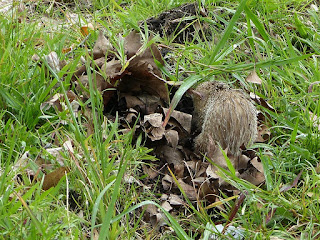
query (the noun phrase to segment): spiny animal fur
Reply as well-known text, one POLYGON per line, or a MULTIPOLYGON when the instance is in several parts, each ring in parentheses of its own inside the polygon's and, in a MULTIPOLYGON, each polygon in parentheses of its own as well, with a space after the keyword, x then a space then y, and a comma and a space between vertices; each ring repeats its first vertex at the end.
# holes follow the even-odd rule
POLYGON ((224 149, 228 148, 228 152, 237 157, 240 153, 240 148, 242 145, 247 146, 251 144, 256 138, 257 132, 257 112, 255 107, 253 104, 243 91, 230 88, 227 84, 220 82, 215 81, 211 82, 205 82, 199 85, 195 90, 200 96, 196 95, 193 97, 194 101, 194 114, 193 114, 197 128, 201 128, 201 132, 195 140, 196 149, 204 153, 208 151, 208 144, 213 140, 218 143, 224 149))

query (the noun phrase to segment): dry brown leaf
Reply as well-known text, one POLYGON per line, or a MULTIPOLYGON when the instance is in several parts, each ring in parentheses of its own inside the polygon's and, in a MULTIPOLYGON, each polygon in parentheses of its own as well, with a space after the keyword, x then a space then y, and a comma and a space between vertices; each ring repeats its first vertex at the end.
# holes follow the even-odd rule
POLYGON ((130 94, 126 93, 120 93, 120 98, 124 97, 125 99, 127 108, 132 108, 139 109, 139 113, 140 112, 147 115, 155 112, 159 105, 161 105, 161 101, 159 97, 157 96, 152 95, 144 93, 134 96, 130 94))
POLYGON ((173 209, 168 201, 165 201, 161 203, 161 205, 164 209, 165 210, 168 212, 169 212, 173 209))
MULTIPOLYGON (((189 114, 179 111, 176 110, 172 111, 169 122, 173 125, 177 125, 180 129, 181 128, 188 133, 190 133, 191 132, 192 116, 193 115, 189 114), (175 120, 177 124, 176 124, 172 121, 173 119, 175 120)), ((169 109, 163 107, 162 109, 165 115, 169 110, 169 109)))
POLYGON ((178 149, 176 147, 176 149, 166 145, 162 145, 162 146, 157 147, 155 151, 156 155, 161 159, 162 159, 168 163, 173 165, 174 167, 174 173, 177 178, 179 178, 183 177, 184 169, 184 165, 185 167, 183 160, 184 160, 184 156, 182 152, 178 149))
POLYGON ((160 127, 161 127, 162 123, 162 116, 163 118, 162 114, 158 113, 152 113, 154 114, 146 115, 144 117, 144 124, 148 123, 152 126, 157 128, 160 127))
POLYGON ((171 205, 180 206, 178 205, 183 205, 185 204, 183 200, 177 195, 174 194, 170 194, 169 197, 169 202, 171 205))
POLYGON ((180 186, 185 193, 186 195, 189 199, 189 200, 193 201, 197 200, 197 193, 193 186, 186 184, 182 179, 178 179, 178 182, 180 186))
POLYGON ((170 177, 167 173, 162 179, 162 185, 164 190, 166 191, 171 189, 172 187, 173 181, 172 177, 170 177))
POLYGON ((152 168, 145 165, 142 165, 142 167, 144 174, 145 174, 149 177, 146 178, 151 179, 153 179, 157 177, 158 175, 159 177, 159 172, 156 171, 152 169, 152 168))
POLYGON ((250 160, 250 158, 244 155, 241 155, 239 158, 237 166, 237 170, 247 169, 249 160, 250 160))
POLYGON ((64 167, 60 167, 52 172, 46 175, 45 175, 42 187, 43 190, 47 190, 52 187, 55 187, 59 182, 62 177, 69 172, 68 168, 64 167))
POLYGON ((153 141, 159 140, 163 138, 165 132, 165 128, 162 125, 162 114, 156 113, 152 113, 154 114, 146 115, 144 117, 144 124, 147 130, 148 137, 153 141))
POLYGON ((258 161, 258 157, 254 157, 256 158, 253 158, 250 162, 259 172, 264 173, 263 165, 261 161, 258 161))
POLYGON ((169 130, 165 132, 165 137, 167 141, 169 146, 175 149, 176 148, 178 144, 179 138, 178 132, 174 130, 169 130))
POLYGON ((56 159, 57 163, 59 163, 60 166, 64 166, 64 158, 62 157, 61 153, 63 149, 62 147, 59 147, 55 148, 49 148, 45 150, 56 159))
POLYGON ((275 109, 265 100, 254 93, 252 92, 250 92, 250 98, 256 102, 257 104, 262 106, 268 109, 273 112, 275 112, 275 109))
POLYGON ((113 86, 114 86, 116 81, 120 79, 125 73, 126 75, 126 71, 122 71, 122 66, 120 61, 118 60, 113 59, 109 61, 108 61, 103 64, 101 68, 104 73, 106 74, 109 83, 113 86))
MULTIPOLYGON (((106 61, 105 57, 101 57, 97 59, 95 59, 91 64, 90 62, 90 67, 94 70, 99 70, 103 65, 106 61)), ((71 79, 72 81, 76 81, 79 77, 85 74, 86 74, 87 68, 87 67, 85 64, 81 66, 76 70, 71 79)))
POLYGON ((130 61, 127 69, 131 74, 131 76, 128 75, 123 78, 119 85, 120 92, 141 92, 143 91, 153 95, 159 96, 162 100, 168 101, 168 91, 165 83, 159 79, 161 75, 161 73, 154 61, 154 58, 162 64, 164 64, 159 50, 154 43, 148 48, 145 51, 141 52, 141 47, 142 47, 140 34, 134 31, 132 31, 125 39, 125 48, 127 56, 130 61))
POLYGON ((113 49, 113 47, 107 38, 104 36, 103 31, 102 32, 100 29, 98 38, 94 46, 93 51, 93 58, 96 59, 103 57, 105 57, 108 52, 109 51, 113 49))
POLYGON ((261 85, 262 83, 262 81, 256 72, 255 68, 247 77, 246 80, 247 82, 251 82, 252 83, 261 85))
POLYGON ((80 31, 83 36, 85 36, 89 35, 89 31, 92 30, 94 30, 94 28, 93 24, 89 23, 88 24, 80 27, 80 31))
MULTIPOLYGON (((40 108, 41 110, 45 110, 51 107, 57 108, 56 109, 60 112, 67 109, 67 106, 65 102, 64 95, 62 94, 57 93, 47 101, 41 104, 40 108)), ((67 96, 70 103, 74 111, 74 113, 77 112, 79 105, 79 103, 75 100, 77 100, 77 96, 76 95, 73 91, 69 90, 68 92, 67 90, 67 96)))
POLYGON ((246 180, 254 185, 259 185, 265 181, 265 177, 264 174, 259 171, 255 168, 249 168, 241 174, 240 173, 240 178, 246 180))
POLYGON ((216 174, 217 168, 215 167, 211 164, 210 163, 206 170, 206 173, 208 177, 215 179, 219 179, 220 177, 220 176, 216 174))
POLYGON ((160 200, 165 201, 169 199, 169 196, 166 194, 162 194, 160 198, 160 200))
POLYGON ((199 196, 201 199, 204 198, 209 201, 210 204, 216 200, 216 195, 217 193, 216 188, 213 184, 208 181, 204 181, 203 184, 200 185, 199 192, 199 196))

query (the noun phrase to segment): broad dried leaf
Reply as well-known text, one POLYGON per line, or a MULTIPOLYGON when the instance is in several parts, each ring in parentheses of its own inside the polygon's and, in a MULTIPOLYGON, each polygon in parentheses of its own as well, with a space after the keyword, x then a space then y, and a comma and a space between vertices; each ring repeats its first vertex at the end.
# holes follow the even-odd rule
POLYGON ((156 113, 152 113, 154 114, 146 115, 144 117, 144 124, 147 130, 148 137, 153 141, 159 140, 162 139, 163 135, 164 135, 165 131, 164 127, 162 127, 162 114, 156 113))
POLYGON ((166 191, 171 189, 172 187, 173 181, 172 177, 167 174, 162 178, 162 185, 164 190, 166 191))
MULTIPOLYGON (((57 110, 61 112, 62 111, 67 110, 67 107, 64 96, 65 95, 57 93, 51 98, 47 101, 41 104, 40 109, 42 110, 46 110, 52 107, 56 108, 57 110)), ((69 90, 68 92, 67 90, 67 96, 70 103, 72 107, 74 115, 78 110, 79 106, 80 106, 77 100, 77 96, 76 95, 73 91, 69 90)))
POLYGON ((184 161, 184 156, 182 152, 178 149, 176 147, 176 149, 166 145, 158 146, 155 152, 157 156, 161 159, 165 160, 168 163, 173 165, 174 167, 174 174, 175 174, 177 178, 179 178, 183 177, 184 169, 184 164, 183 159, 184 161))
POLYGON ((158 113, 152 113, 154 114, 146 115, 144 117, 144 124, 146 124, 148 122, 151 126, 156 127, 160 127, 162 123, 162 114, 158 113))
POLYGON ((120 98, 124 97, 126 102, 127 108, 132 108, 139 109, 140 112, 147 115, 155 112, 159 105, 161 105, 161 102, 160 97, 144 93, 134 96, 130 94, 126 93, 121 93, 120 96, 120 98))
POLYGON ((216 199, 216 195, 217 193, 216 188, 213 184, 208 181, 204 181, 203 184, 200 185, 199 192, 199 196, 201 199, 204 198, 210 202, 211 203, 215 201, 216 199))
POLYGON ((249 160, 250 160, 250 158, 244 155, 241 155, 239 158, 238 165, 237 163, 236 169, 238 170, 247 169, 249 160))
MULTIPOLYGON (((106 61, 105 57, 101 57, 97 59, 95 59, 91 64, 90 62, 90 66, 93 70, 97 70, 101 69, 101 68, 106 61)), ((71 79, 72 81, 76 81, 79 77, 85 74, 86 74, 87 68, 88 67, 84 64, 85 65, 80 66, 73 75, 71 79)))
POLYGON ((93 58, 96 59, 106 56, 107 52, 113 49, 113 47, 107 38, 104 36, 103 31, 102 32, 100 29, 98 38, 94 46, 93 51, 93 58))
POLYGON ((189 200, 193 201, 197 200, 197 193, 193 186, 191 186, 185 183, 182 179, 178 179, 178 182, 181 187, 182 188, 186 195, 189 199, 189 200))
POLYGON ((174 130, 169 130, 165 132, 165 137, 167 141, 169 146, 175 149, 176 148, 178 144, 179 138, 178 132, 174 130))
POLYGON ((210 163, 207 169, 206 168, 206 173, 208 177, 215 179, 219 179, 220 177, 220 176, 216 174, 217 168, 215 167, 211 164, 210 163))
POLYGON ((43 190, 47 190, 52 187, 55 187, 59 182, 62 177, 70 171, 65 167, 60 167, 54 171, 46 175, 45 175, 42 187, 43 190))
POLYGON ((185 204, 183 200, 177 195, 174 194, 170 194, 169 197, 169 202, 171 205, 180 206, 178 205, 183 205, 185 204))
POLYGON ((64 159, 61 154, 61 153, 63 150, 63 148, 62 147, 59 147, 55 148, 50 148, 46 149, 47 152, 54 157, 59 164, 60 166, 64 166, 64 159))
POLYGON ((169 202, 167 201, 163 201, 165 202, 162 202, 161 206, 168 212, 169 212, 173 209, 169 202))
POLYGON ((247 82, 251 82, 252 83, 261 85, 262 83, 262 81, 254 69, 247 77, 246 80, 247 82))
POLYGON ((154 61, 154 58, 163 65, 163 61, 159 50, 155 44, 151 44, 151 46, 144 51, 140 53, 142 47, 140 34, 134 31, 132 31, 125 39, 125 48, 127 55, 130 60, 127 70, 131 73, 131 76, 125 76, 120 83, 119 88, 121 92, 132 92, 143 91, 153 95, 159 96, 162 100, 168 101, 168 91, 165 83, 160 79, 161 73, 154 61))
POLYGON ((157 177, 158 175, 159 177, 159 172, 156 171, 152 169, 152 168, 145 165, 142 165, 142 167, 144 174, 145 174, 149 177, 146 178, 151 179, 153 179, 157 177))
MULTIPOLYGON (((169 122, 172 124, 174 124, 173 123, 172 119, 176 120, 178 127, 182 127, 181 128, 188 133, 190 133, 191 132, 192 116, 193 115, 189 114, 179 111, 175 110, 173 110, 171 114, 169 122)), ((163 107, 162 109, 164 113, 166 113, 170 110, 168 109, 163 107)))
POLYGON ((110 82, 109 82, 113 87, 115 83, 115 82, 121 78, 126 72, 124 71, 122 71, 122 66, 120 61, 118 60, 113 59, 103 64, 102 68, 101 68, 104 73, 105 73, 107 77, 110 82))
POLYGON ((261 161, 258 161, 258 157, 254 157, 256 158, 253 158, 250 162, 259 172, 264 173, 263 165, 261 161))

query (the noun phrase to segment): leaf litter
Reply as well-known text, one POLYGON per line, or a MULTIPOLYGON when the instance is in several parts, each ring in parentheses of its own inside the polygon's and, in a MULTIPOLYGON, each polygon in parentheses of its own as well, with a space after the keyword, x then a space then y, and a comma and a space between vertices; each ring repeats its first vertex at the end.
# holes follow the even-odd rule
MULTIPOLYGON (((159 193, 161 206, 174 215, 186 210, 187 200, 196 206, 200 201, 209 206, 218 201, 219 192, 224 192, 228 197, 238 194, 237 190, 222 177, 219 168, 228 169, 226 155, 232 163, 237 176, 255 185, 263 184, 264 180, 263 166, 259 157, 246 150, 244 146, 238 149, 240 155, 228 152, 225 148, 226 156, 217 148, 215 140, 209 139, 206 147, 215 149, 207 156, 216 164, 206 161, 202 152, 195 151, 194 140, 196 129, 193 123, 195 116, 193 111, 184 112, 178 108, 172 112, 167 125, 163 127, 163 122, 168 111, 168 106, 170 95, 166 82, 162 81, 161 72, 156 62, 164 65, 162 55, 151 35, 146 43, 142 43, 142 34, 134 30, 124 37, 119 36, 124 42, 126 62, 119 60, 116 50, 101 29, 98 38, 92 50, 89 49, 84 61, 80 62, 71 79, 75 89, 67 92, 68 102, 74 103, 73 114, 81 114, 78 100, 83 102, 90 98, 89 89, 90 84, 102 95, 105 112, 115 107, 112 114, 118 111, 121 127, 128 130, 136 123, 135 128, 136 135, 145 132, 145 145, 153 150, 153 154, 158 157, 159 162, 147 162, 141 166, 141 172, 148 177, 141 180, 142 185, 159 193), (186 200, 181 191, 185 192, 186 200), (125 106, 120 107, 121 103, 125 106)), ((57 168, 44 176, 42 188, 46 190, 57 185, 62 177, 73 170, 65 167, 59 153, 62 148, 57 148, 49 151, 55 152, 57 159, 57 168)), ((41 109, 45 112, 52 106, 57 112, 67 110, 63 94, 58 93, 41 105, 41 109)), ((146 210, 145 219, 154 226, 165 225, 164 216, 161 211, 150 205, 146 210)), ((52 52, 44 57, 53 71, 58 73, 64 66, 56 53, 52 52)), ((258 124, 257 137, 255 141, 263 142, 269 139, 270 133, 266 125, 258 124)), ((250 93, 251 98, 259 105, 274 111, 271 105, 257 95, 250 93)), ((247 81, 261 85, 261 80, 254 70, 248 77, 247 81)), ((24 156, 16 168, 27 168, 24 156)), ((34 170, 29 169, 29 175, 38 175, 34 170)), ((41 63, 40 58, 36 56, 32 58, 41 63)), ((194 103, 189 101, 189 105, 193 108, 194 103)), ((155 21, 149 20, 149 25, 155 21)), ((68 148, 69 154, 74 154, 68 148)))

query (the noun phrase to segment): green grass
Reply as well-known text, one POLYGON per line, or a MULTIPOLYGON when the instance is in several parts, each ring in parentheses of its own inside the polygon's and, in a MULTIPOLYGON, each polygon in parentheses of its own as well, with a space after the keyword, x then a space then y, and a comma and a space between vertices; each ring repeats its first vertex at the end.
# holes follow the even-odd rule
MULTIPOLYGON (((90 97, 88 101, 79 104, 83 107, 90 106, 91 120, 82 112, 74 117, 69 101, 64 111, 58 113, 52 109, 41 111, 41 105, 56 93, 65 93, 70 86, 70 73, 62 83, 63 71, 75 69, 77 62, 72 60, 59 75, 48 74, 48 68, 44 65, 40 66, 31 60, 33 54, 44 55, 55 50, 61 59, 66 58, 61 49, 80 43, 82 39, 78 24, 68 27, 37 26, 47 7, 38 4, 28 21, 18 22, 18 17, 0 15, 0 194, 0 236, 4 239, 80 239, 93 238, 98 232, 100 239, 141 239, 203 239, 207 223, 214 224, 217 218, 225 224, 235 201, 227 201, 222 209, 215 208, 210 211, 199 210, 190 205, 187 212, 173 216, 164 212, 174 233, 164 231, 160 234, 144 225, 141 215, 145 204, 159 204, 152 189, 144 192, 136 184, 123 181, 125 175, 139 178, 140 167, 144 160, 156 161, 139 137, 133 144, 133 131, 123 135, 116 121, 107 120, 103 113, 102 99, 91 84, 89 89, 90 97), (35 183, 27 176, 25 168, 32 169, 37 173, 38 167, 35 161, 41 159, 57 168, 59 163, 47 153, 46 148, 62 146, 67 140, 73 143, 73 153, 65 149, 61 153, 65 165, 72 170, 57 186, 46 191, 41 190, 42 181, 35 183), (72 190, 78 194, 78 210, 71 209, 69 203, 72 190), (29 155, 28 165, 21 168, 14 167, 26 151, 29 155), (92 125, 93 133, 89 135, 88 122, 92 125), (18 173, 23 182, 17 180, 18 173)), ((277 111, 272 112, 262 107, 258 107, 267 117, 272 134, 268 142, 255 145, 265 168, 266 184, 257 188, 228 173, 220 174, 247 195, 231 224, 243 228, 247 239, 268 239, 277 237, 281 239, 318 239, 320 230, 319 174, 320 138, 318 126, 314 126, 309 111, 320 117, 319 84, 313 85, 313 92, 308 92, 309 85, 320 80, 320 14, 311 8, 318 1, 283 1, 279 0, 267 1, 204 1, 210 17, 199 17, 209 25, 206 36, 195 35, 194 41, 188 41, 183 44, 176 44, 168 37, 158 41, 175 49, 170 53, 177 67, 165 71, 170 78, 182 80, 186 73, 191 73, 192 77, 187 79, 173 101, 173 107, 193 81, 213 79, 227 82, 233 85, 253 92, 270 103, 277 111), (254 68, 263 81, 261 86, 248 83, 245 79, 254 68), (291 185, 301 170, 302 174, 297 186, 285 191, 280 190, 285 185, 291 185), (269 222, 265 220, 272 209, 277 209, 269 222)), ((133 28, 138 29, 138 22, 189 1, 111 1, 95 0, 92 8, 86 9, 77 1, 75 11, 81 15, 90 14, 93 20, 105 28, 110 37, 112 44, 121 49, 118 33, 127 35, 133 28)), ((64 14, 65 8, 52 8, 48 16, 58 18, 62 22, 67 20, 64 14)), ((99 33, 94 31, 87 41, 92 47, 99 33)), ((85 55, 85 49, 80 48, 74 51, 75 59, 85 55)))

